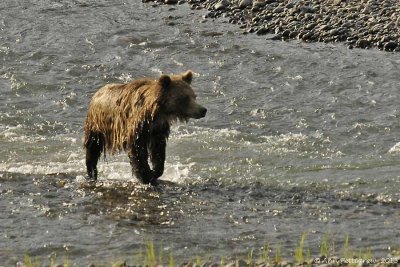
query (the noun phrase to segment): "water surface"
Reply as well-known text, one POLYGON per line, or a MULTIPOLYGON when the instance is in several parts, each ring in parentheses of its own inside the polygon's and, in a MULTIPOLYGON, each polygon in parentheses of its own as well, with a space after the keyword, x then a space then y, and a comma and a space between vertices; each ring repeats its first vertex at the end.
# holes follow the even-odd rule
POLYGON ((268 244, 272 247, 280 247, 288 257, 303 233, 307 233, 308 243, 314 255, 318 254, 321 240, 325 234, 330 235, 339 248, 347 234, 354 247, 371 248, 377 256, 386 256, 400 244, 400 132, 399 121, 400 55, 373 50, 348 50, 339 44, 306 44, 298 42, 277 42, 253 35, 242 35, 237 27, 220 20, 204 20, 202 11, 191 11, 186 5, 157 7, 132 1, 41 0, 35 2, 20 0, 0 3, 0 216, 0 261, 8 265, 22 259, 25 251, 34 256, 46 257, 55 252, 81 264, 124 258, 143 248, 146 241, 151 240, 167 254, 172 253, 178 259, 185 259, 190 255, 242 255, 268 244), (122 154, 99 163, 99 184, 95 187, 82 186, 85 178, 84 153, 82 146, 83 124, 89 99, 101 85, 112 82, 126 82, 137 77, 181 72, 191 68, 196 74, 193 84, 199 100, 209 110, 206 118, 174 126, 168 145, 164 183, 157 189, 138 185, 131 176, 127 156, 122 154))

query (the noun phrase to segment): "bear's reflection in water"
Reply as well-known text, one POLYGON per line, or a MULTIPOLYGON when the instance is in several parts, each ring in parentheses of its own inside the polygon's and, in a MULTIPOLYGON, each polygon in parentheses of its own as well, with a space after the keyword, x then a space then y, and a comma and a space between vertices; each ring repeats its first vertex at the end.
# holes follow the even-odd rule
POLYGON ((110 219, 123 220, 127 223, 145 226, 154 225, 173 225, 174 221, 186 213, 181 207, 185 205, 185 201, 188 205, 193 197, 193 192, 186 187, 169 181, 161 181, 157 187, 149 185, 145 185, 135 181, 124 182, 118 181, 106 181, 94 184, 90 183, 82 183, 79 188, 92 197, 91 203, 84 207, 87 213, 105 216, 110 219))

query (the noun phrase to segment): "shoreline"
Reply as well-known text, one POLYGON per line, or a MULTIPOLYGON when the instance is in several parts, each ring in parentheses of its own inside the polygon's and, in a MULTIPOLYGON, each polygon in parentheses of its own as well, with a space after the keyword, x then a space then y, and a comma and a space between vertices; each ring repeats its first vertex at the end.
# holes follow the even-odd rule
POLYGON ((207 9, 206 19, 214 19, 222 17, 228 18, 229 22, 237 25, 245 33, 253 33, 259 35, 273 34, 272 40, 292 40, 297 39, 306 42, 342 43, 350 49, 355 48, 367 49, 372 48, 390 52, 400 52, 400 0, 363 0, 359 1, 331 0, 304 1, 294 0, 164 0, 142 0, 142 2, 153 3, 153 6, 168 4, 182 4, 187 3, 192 10, 207 9))
MULTIPOLYGON (((349 266, 372 267, 396 267, 400 265, 400 257, 382 258, 365 258, 356 257, 346 258, 321 256, 317 258, 307 259, 303 259, 302 261, 294 260, 289 261, 284 258, 272 259, 267 255, 266 258, 258 259, 254 259, 250 253, 246 259, 242 258, 231 259, 222 257, 206 259, 196 256, 193 260, 185 261, 181 263, 177 263, 172 255, 164 259, 154 251, 154 248, 146 248, 146 254, 143 259, 133 261, 128 259, 107 261, 100 263, 91 262, 85 266, 92 267, 110 266, 117 267, 136 267, 140 266, 157 267, 162 267, 166 266, 173 267, 300 267, 304 266, 311 267, 336 267, 341 266, 345 267, 349 266)), ((70 263, 69 257, 65 255, 65 260, 58 260, 56 254, 49 257, 50 265, 45 265, 45 263, 38 258, 34 258, 25 253, 24 261, 19 261, 14 264, 18 267, 49 266, 83 266, 78 263, 70 263)))

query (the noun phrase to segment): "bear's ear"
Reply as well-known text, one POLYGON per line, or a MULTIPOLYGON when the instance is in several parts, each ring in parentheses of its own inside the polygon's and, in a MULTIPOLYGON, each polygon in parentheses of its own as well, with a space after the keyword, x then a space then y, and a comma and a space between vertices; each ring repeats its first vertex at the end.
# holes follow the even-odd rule
POLYGON ((193 72, 190 70, 186 71, 186 72, 182 74, 182 80, 183 80, 189 84, 192 82, 193 76, 193 72))
POLYGON ((170 76, 164 74, 159 78, 159 82, 163 89, 164 87, 164 89, 168 88, 171 83, 171 79, 170 76))

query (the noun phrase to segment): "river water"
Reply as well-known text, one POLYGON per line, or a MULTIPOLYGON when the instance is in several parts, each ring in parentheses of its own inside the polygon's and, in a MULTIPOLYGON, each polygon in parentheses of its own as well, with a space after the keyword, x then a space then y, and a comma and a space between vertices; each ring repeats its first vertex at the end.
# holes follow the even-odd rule
POLYGON ((307 234, 307 243, 313 255, 318 255, 323 236, 329 236, 338 254, 347 234, 354 248, 371 248, 375 256, 386 256, 400 246, 400 54, 369 50, 349 50, 338 44, 311 44, 273 41, 254 35, 243 35, 238 28, 223 20, 203 20, 204 11, 191 11, 187 5, 154 7, 137 1, 73 0, 41 1, 7 0, 0 3, 0 262, 7 265, 23 259, 24 252, 45 258, 54 253, 60 256, 68 255, 71 263, 85 264, 129 257, 151 240, 166 255, 172 254, 179 261, 193 256, 246 255, 252 248, 256 254, 263 245, 282 249, 282 254, 290 257, 303 232, 307 234), (85 167, 82 145, 83 125, 89 99, 99 86, 112 82, 125 82, 138 77, 181 72, 191 68, 196 74, 193 83, 199 102, 208 108, 207 116, 200 120, 174 126, 168 143, 166 168, 162 185, 157 189, 138 185, 131 176, 127 155, 121 154, 99 163, 99 184, 95 187, 84 187, 85 167))

